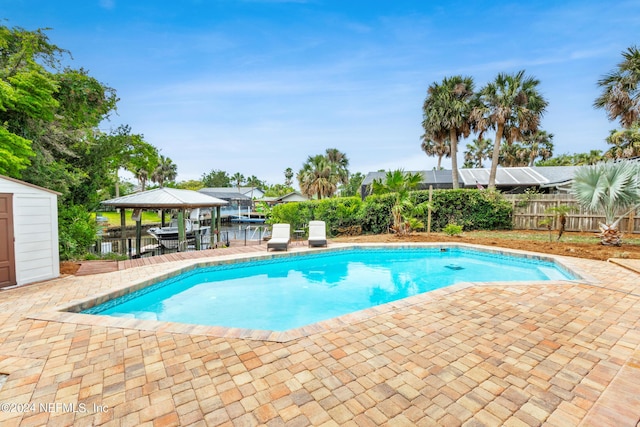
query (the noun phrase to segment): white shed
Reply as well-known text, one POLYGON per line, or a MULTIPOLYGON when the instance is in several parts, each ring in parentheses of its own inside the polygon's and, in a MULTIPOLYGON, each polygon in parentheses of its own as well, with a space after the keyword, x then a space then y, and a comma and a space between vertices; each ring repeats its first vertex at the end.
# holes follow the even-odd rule
POLYGON ((0 175, 0 288, 16 285, 22 285, 59 277, 59 252, 57 198, 59 193, 18 180, 0 175))

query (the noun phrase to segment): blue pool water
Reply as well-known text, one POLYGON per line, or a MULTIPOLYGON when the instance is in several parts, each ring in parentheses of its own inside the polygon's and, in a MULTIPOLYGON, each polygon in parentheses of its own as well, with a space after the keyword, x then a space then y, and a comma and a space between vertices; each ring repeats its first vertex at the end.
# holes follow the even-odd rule
POLYGON ((492 254, 460 248, 453 248, 442 251, 438 248, 367 248, 298 255, 280 258, 214 266, 193 270, 84 311, 85 313, 206 325, 282 331, 302 326, 462 282, 561 280, 574 278, 571 274, 558 268, 554 263, 533 259, 492 254))

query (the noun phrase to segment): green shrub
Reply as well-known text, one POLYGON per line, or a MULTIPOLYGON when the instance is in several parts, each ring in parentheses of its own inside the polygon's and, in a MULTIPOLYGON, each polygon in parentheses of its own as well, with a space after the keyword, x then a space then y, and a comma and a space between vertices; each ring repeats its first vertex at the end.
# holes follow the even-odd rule
POLYGON ((66 206, 61 204, 59 208, 59 248, 61 260, 82 259, 88 254, 89 247, 95 243, 96 239, 97 225, 94 219, 85 206, 79 205, 66 206))
MULTIPOLYGON (((512 205, 502 197, 500 193, 493 191, 470 189, 459 189, 457 190, 434 190, 433 195, 433 205, 435 209, 432 215, 432 230, 436 231, 443 230, 447 224, 454 223, 462 226, 466 230, 512 229, 512 205)), ((423 190, 412 193, 415 198, 414 204, 428 200, 428 191, 423 190)))
POLYGON ((359 224, 359 215, 362 202, 359 197, 350 197, 346 198, 331 198, 304 202, 290 203, 274 206, 271 212, 269 223, 290 223, 292 229, 301 229, 312 220, 318 220, 325 221, 327 225, 327 235, 332 236, 337 235, 341 228, 359 224))
MULTIPOLYGON (((269 223, 290 223, 293 230, 301 228, 311 220, 324 220, 327 224, 328 235, 336 235, 339 229, 356 225, 361 226, 364 233, 380 234, 388 232, 392 222, 391 210, 394 203, 394 194, 370 195, 362 202, 358 197, 334 198, 279 205, 273 208, 269 223)), ((441 231, 449 224, 456 224, 468 230, 512 229, 512 205, 502 197, 500 193, 493 191, 470 189, 460 189, 458 190, 437 190, 433 191, 432 231, 441 231)), ((411 191, 411 202, 415 205, 428 201, 428 190, 411 191)), ((428 212, 416 219, 426 225, 428 212)))
POLYGON ((450 236, 456 236, 461 234, 463 230, 462 226, 456 224, 450 223, 445 226, 442 231, 446 234, 450 236))
POLYGON ((391 209, 393 205, 394 199, 392 194, 385 194, 383 195, 372 195, 367 197, 362 205, 361 210, 359 215, 363 232, 376 234, 387 233, 392 223, 392 218, 391 209))

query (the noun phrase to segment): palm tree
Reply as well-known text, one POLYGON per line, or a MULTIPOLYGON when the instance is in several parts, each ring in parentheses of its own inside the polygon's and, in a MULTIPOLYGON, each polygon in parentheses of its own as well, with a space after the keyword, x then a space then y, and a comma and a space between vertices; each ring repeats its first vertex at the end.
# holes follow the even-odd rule
POLYGON ((331 196, 336 192, 339 179, 335 164, 329 161, 325 155, 316 155, 314 156, 309 156, 302 168, 298 173, 297 177, 301 191, 305 195, 309 197, 317 196, 318 199, 331 196))
POLYGON ((152 174, 152 180, 158 184, 162 188, 165 181, 173 181, 177 176, 177 165, 174 164, 170 158, 160 155, 158 164, 153 173, 152 174))
POLYGON ((524 132, 534 132, 538 129, 541 118, 548 104, 538 90, 539 80, 526 76, 524 70, 512 75, 501 73, 490 83, 479 91, 479 103, 472 113, 472 119, 477 129, 482 133, 491 127, 496 129, 488 188, 495 188, 495 181, 500 155, 501 142, 504 137, 509 144, 521 139, 524 132))
POLYGON ((453 76, 449 78, 445 77, 441 84, 433 83, 428 89, 428 93, 423 105, 423 125, 425 132, 431 139, 435 135, 441 135, 445 132, 449 133, 450 150, 452 162, 452 171, 453 189, 459 188, 457 157, 457 145, 459 136, 467 137, 470 133, 471 129, 470 114, 472 110, 472 105, 474 86, 472 77, 453 76))
POLYGON ((246 179, 246 185, 250 186, 251 188, 251 194, 250 196, 252 200, 253 198, 253 193, 255 188, 259 188, 264 186, 264 183, 254 175, 253 175, 246 179))
POLYGON ((472 144, 466 144, 466 150, 464 154, 465 158, 465 162, 464 167, 477 168, 482 168, 484 160, 489 158, 491 154, 492 148, 492 144, 491 140, 483 138, 475 138, 472 144))
POLYGON ((629 128, 640 120, 640 50, 634 46, 627 49, 627 51, 622 53, 623 57, 623 61, 618 64, 618 69, 607 74, 597 82, 602 89, 602 94, 594 101, 594 107, 598 108, 602 108, 606 110, 609 120, 619 119, 622 127, 629 128))
POLYGON ((339 182, 344 185, 348 184, 349 180, 349 173, 348 169, 349 161, 345 153, 342 152, 335 148, 326 149, 326 154, 327 160, 335 165, 336 172, 338 175, 339 182))
POLYGON ((294 175, 292 168, 289 167, 284 170, 285 180, 284 185, 288 187, 290 187, 292 184, 292 179, 294 175))
POLYGON ((232 176, 231 177, 231 181, 235 183, 238 190, 245 181, 245 179, 244 175, 239 172, 237 172, 232 176))
POLYGON ((410 191, 417 189, 423 178, 421 173, 404 172, 403 170, 394 170, 386 173, 384 180, 380 179, 373 180, 371 190, 373 194, 381 194, 394 193, 394 203, 391 210, 393 221, 391 229, 398 234, 405 234, 413 229, 422 228, 425 226, 413 216, 417 214, 423 214, 430 206, 427 201, 415 206, 411 203, 410 191))
POLYGON ((614 146, 605 153, 605 157, 616 159, 630 158, 640 156, 640 121, 632 126, 621 130, 613 130, 607 138, 606 141, 614 146))
POLYGON ((149 173, 148 170, 143 167, 141 167, 136 170, 134 174, 137 179, 138 179, 140 186, 140 191, 144 192, 146 189, 146 184, 149 177, 149 173))
POLYGON ((437 165, 437 170, 441 170, 441 161, 443 157, 450 157, 451 152, 450 149, 450 145, 448 139, 443 134, 442 136, 438 135, 428 136, 426 133, 421 136, 422 141, 421 146, 422 150, 426 153, 427 156, 435 156, 438 158, 437 165))
POLYGON ((608 161, 592 166, 583 166, 576 171, 572 187, 572 192, 581 206, 595 212, 604 212, 605 222, 600 224, 600 235, 602 244, 620 246, 622 241, 622 235, 618 228, 619 221, 630 212, 640 207, 640 164, 629 161, 612 162, 608 161))
POLYGON ((538 130, 534 132, 526 132, 523 136, 523 143, 528 150, 529 158, 528 166, 530 167, 534 166, 535 161, 538 157, 544 160, 551 158, 553 154, 553 141, 554 135, 541 130, 538 130))
POLYGON ((519 167, 526 166, 529 161, 529 152, 528 148, 519 143, 514 142, 510 144, 502 144, 500 151, 499 164, 506 167, 519 167))

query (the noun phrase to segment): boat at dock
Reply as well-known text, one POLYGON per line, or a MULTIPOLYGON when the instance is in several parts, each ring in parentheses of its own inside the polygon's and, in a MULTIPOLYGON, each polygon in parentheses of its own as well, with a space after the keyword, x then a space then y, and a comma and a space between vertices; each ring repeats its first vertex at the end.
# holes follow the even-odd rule
MULTIPOLYGON (((158 243, 167 249, 174 249, 178 248, 179 239, 178 228, 178 224, 176 219, 172 219, 168 227, 152 227, 146 232, 158 240, 158 243)), ((185 238, 189 246, 195 245, 196 238, 199 236, 202 243, 209 245, 210 243, 211 231, 210 233, 211 227, 207 226, 201 227, 195 224, 189 219, 185 221, 185 238)))

